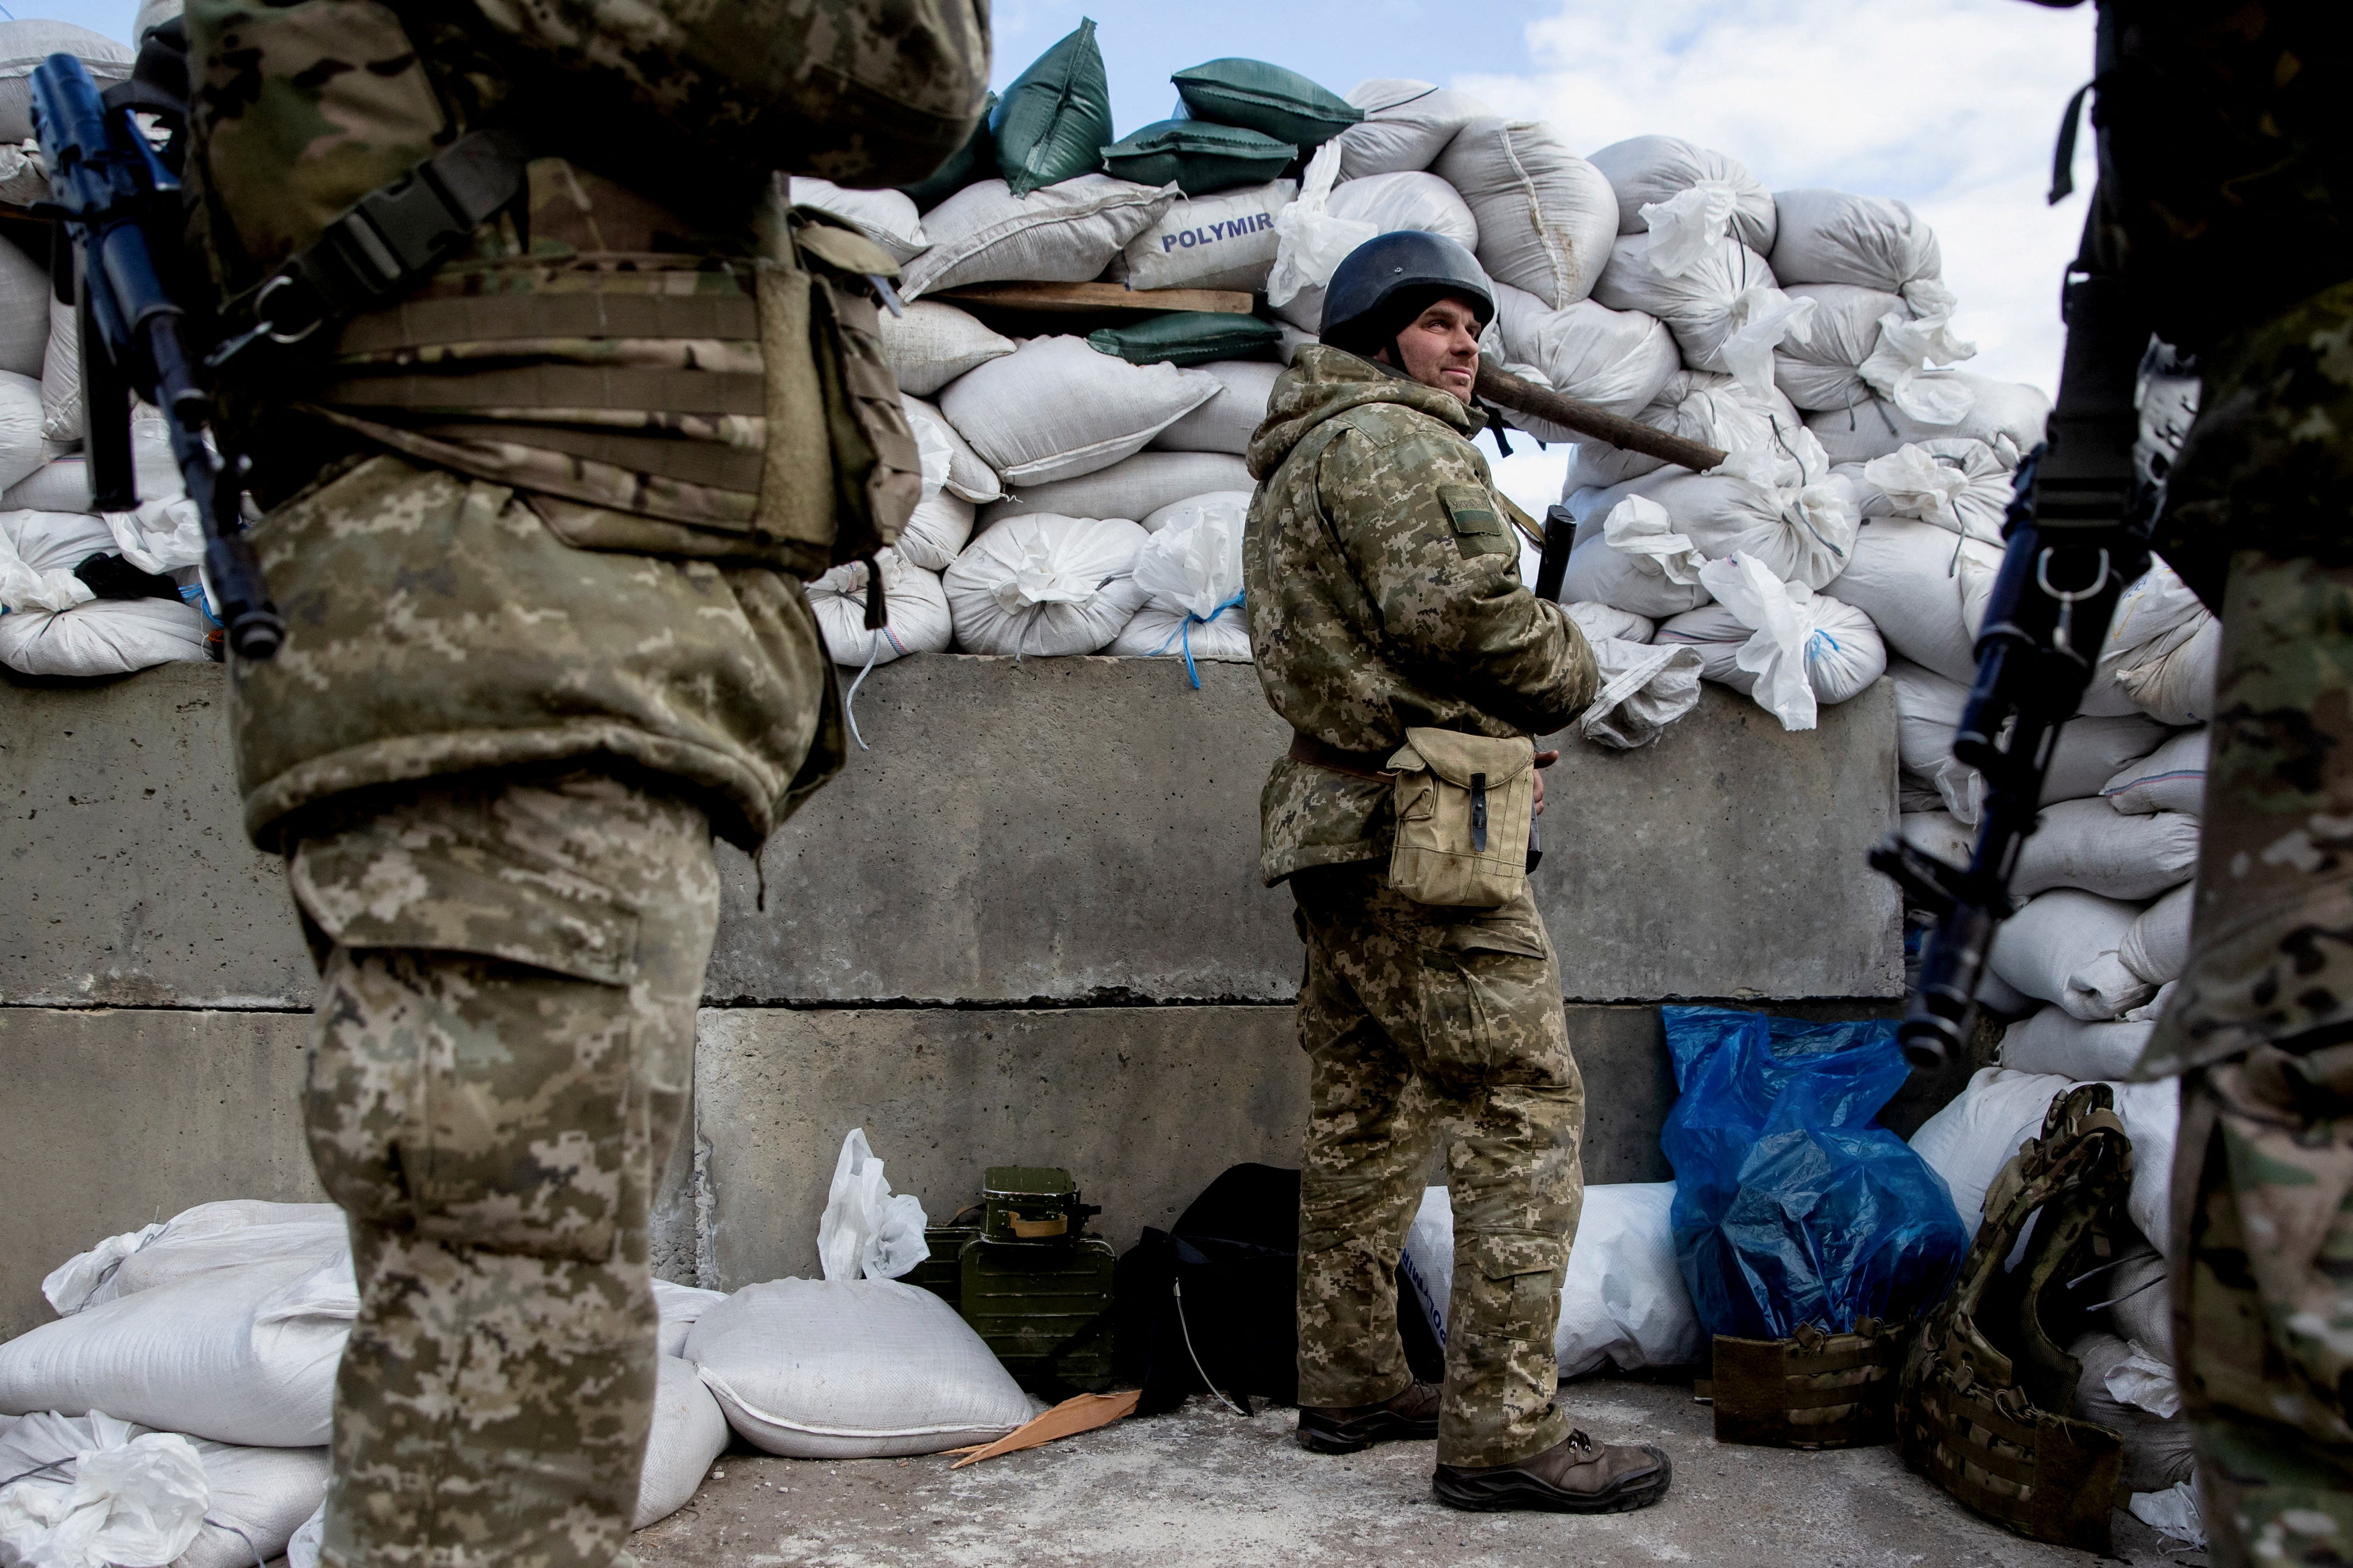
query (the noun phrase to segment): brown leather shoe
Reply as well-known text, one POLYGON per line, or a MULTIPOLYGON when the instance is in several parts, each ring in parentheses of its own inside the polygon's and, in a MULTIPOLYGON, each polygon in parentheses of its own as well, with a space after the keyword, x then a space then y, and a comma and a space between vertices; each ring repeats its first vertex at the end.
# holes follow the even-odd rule
POLYGON ((1525 1510, 1588 1513, 1629 1511, 1655 1504, 1668 1492, 1672 1468, 1666 1454, 1655 1446, 1596 1445, 1583 1431, 1573 1431, 1567 1439, 1517 1464, 1491 1467, 1437 1466, 1432 1489, 1439 1501, 1457 1509, 1478 1511, 1525 1510))
POLYGON ((1317 1453, 1350 1454, 1386 1441, 1435 1439, 1442 1393, 1438 1384, 1417 1382, 1385 1404, 1356 1407, 1300 1407, 1296 1438, 1301 1446, 1317 1453))

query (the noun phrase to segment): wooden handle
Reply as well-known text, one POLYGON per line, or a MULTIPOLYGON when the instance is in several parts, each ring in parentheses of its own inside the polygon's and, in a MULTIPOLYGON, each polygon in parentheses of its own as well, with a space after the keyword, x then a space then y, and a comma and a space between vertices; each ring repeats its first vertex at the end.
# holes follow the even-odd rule
POLYGON ((1497 406, 1533 416, 1620 448, 1650 456, 1702 473, 1721 465, 1729 455, 1722 450, 1660 430, 1515 377, 1482 360, 1476 383, 1477 395, 1497 406))

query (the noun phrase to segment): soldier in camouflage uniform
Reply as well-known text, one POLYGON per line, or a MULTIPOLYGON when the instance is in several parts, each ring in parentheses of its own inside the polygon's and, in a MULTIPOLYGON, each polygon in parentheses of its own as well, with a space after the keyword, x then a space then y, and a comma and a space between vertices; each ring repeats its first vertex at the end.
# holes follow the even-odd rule
POLYGON ((1377 237, 1345 261, 1329 289, 1324 344, 1302 349, 1278 384, 1248 459, 1259 483, 1247 526, 1245 583, 1254 657, 1268 699, 1296 735, 1262 792, 1262 876, 1292 882, 1307 956, 1297 1024, 1312 1078, 1303 1165, 1298 1293, 1300 1442, 1320 1452, 1350 1452, 1386 1439, 1438 1437, 1437 1495, 1458 1507, 1607 1510, 1642 1506, 1665 1492, 1668 1463, 1658 1450, 1592 1444, 1555 1405, 1557 1304, 1582 1196, 1583 1089, 1566 1030, 1560 977, 1546 929, 1526 892, 1494 910, 1416 904, 1388 883, 1393 814, 1385 767, 1412 726, 1513 738, 1564 729, 1595 695, 1597 666, 1575 624, 1522 585, 1513 514, 1471 442, 1476 332, 1493 313, 1487 282, 1467 250, 1432 235, 1377 237), (1394 1319, 1399 1248, 1419 1204, 1432 1142, 1443 1137, 1457 1250, 1443 1391, 1411 1380, 1394 1319))
POLYGON ((2308 0, 2102 0, 2098 102, 2101 177, 2089 238, 2091 261, 2131 283, 2158 337, 2198 356, 2204 382, 2200 413, 2168 478, 2157 548, 2223 620, 2192 951, 2187 970, 2139 1067, 2145 1078, 2183 1074, 2181 1131, 2174 1175, 2174 1348, 2197 1446, 2202 1510, 2216 1563, 2353 1563, 2353 56, 2342 8, 2308 0))
MULTIPOLYGON (((921 178, 967 137, 987 81, 987 0, 738 0, 733 4, 376 0, 191 0, 191 236, 231 331, 260 314, 265 279, 354 203, 470 132, 501 127, 526 139, 522 195, 406 297, 323 325, 292 351, 225 379, 226 429, 269 513, 252 533, 290 630, 277 659, 236 669, 231 721, 248 831, 280 850, 322 977, 304 1115, 320 1177, 350 1217, 362 1306, 339 1371, 322 1560, 337 1568, 609 1568, 625 1562, 657 1374, 648 1207, 689 1103, 694 1012, 717 919, 713 831, 752 852, 841 761, 832 666, 797 580, 822 567, 842 489, 800 439, 823 360, 809 329, 813 273, 773 195, 778 168, 873 185, 921 178)), ((903 498, 914 452, 878 423, 870 484, 903 498)))

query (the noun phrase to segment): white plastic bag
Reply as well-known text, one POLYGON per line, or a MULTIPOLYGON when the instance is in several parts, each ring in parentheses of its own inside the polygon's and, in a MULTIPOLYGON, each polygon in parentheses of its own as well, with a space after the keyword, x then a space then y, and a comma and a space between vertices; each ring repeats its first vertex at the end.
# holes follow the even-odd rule
POLYGON ((199 1533, 212 1492, 195 1446, 182 1435, 155 1432, 129 1436, 125 1423, 108 1422, 90 1446, 76 1454, 64 1480, 31 1478, 0 1489, 0 1558, 28 1568, 163 1568, 187 1551, 199 1533))
POLYGON ((1552 126, 1491 118, 1464 124, 1439 156, 1434 171, 1461 195, 1478 226, 1477 258, 1491 279, 1531 292, 1553 309, 1564 309, 1588 296, 1611 259, 1611 243, 1618 229, 1618 197, 1600 171, 1570 153, 1552 126))
POLYGON ((154 599, 98 601, 71 573, 90 553, 120 553, 113 531, 102 517, 16 510, 0 513, 0 602, 13 605, 13 613, 0 616, 0 662, 26 674, 81 676, 124 674, 159 663, 205 658, 201 616, 188 604, 154 599))
POLYGON ((1883 496, 1893 514, 1935 524, 1939 528, 2000 549, 2008 506, 2015 490, 2015 464, 1982 442, 1970 439, 1942 439, 1906 445, 1894 453, 1861 465, 1862 492, 1866 500, 1883 496))
POLYGON ((807 595, 833 662, 854 668, 888 664, 911 654, 945 652, 955 639, 952 616, 939 574, 908 562, 899 549, 884 549, 873 563, 881 574, 886 625, 877 632, 865 627, 869 597, 868 563, 855 561, 832 568, 807 584, 807 595))
POLYGON ((163 1223, 106 1239, 52 1271, 43 1283, 44 1295, 61 1317, 212 1270, 242 1268, 263 1262, 303 1262, 313 1266, 348 1261, 348 1225, 343 1212, 333 1205, 277 1203, 261 1200, 227 1200, 195 1205, 163 1223))
POLYGON ((1573 549, 1564 575, 1563 598, 1599 602, 1630 613, 1655 618, 1675 615, 1706 603, 1707 592, 1700 584, 1700 570, 1707 562, 1688 538, 1676 531, 1664 508, 1645 497, 1630 495, 1618 502, 1604 518, 1599 537, 1589 537, 1573 549))
POLYGON ((969 542, 978 512, 973 502, 944 489, 918 504, 902 532, 896 552, 910 565, 932 574, 943 573, 969 542))
POLYGON ((1930 370, 1974 357, 1977 347, 1952 331, 1948 315, 1913 316, 1905 311, 1892 310, 1881 319, 1881 331, 1873 352, 1859 366, 1860 378, 1909 417, 1927 425, 1956 425, 1972 412, 1976 397, 1974 387, 1953 379, 1929 374, 1930 370))
POLYGON ((1968 393, 1969 411, 1956 422, 1930 423, 1915 417, 1885 398, 1873 395, 1852 405, 1808 415, 1806 422, 1835 463, 1861 463, 1894 452, 1904 445, 1952 437, 1979 440, 2000 451, 2004 441, 2021 454, 2031 450, 2043 440, 2051 408, 2049 397, 2034 385, 1997 380, 1957 370, 1922 371, 1919 380, 1932 384, 1948 382, 1968 393))
POLYGON ((2058 1075, 2073 1080, 2122 1079, 2132 1073, 2155 1028, 2155 1020, 2137 1017, 2094 1021, 2078 1019, 2063 1008, 2052 1004, 2008 1026, 2001 1038, 1999 1059, 2002 1067, 2026 1072, 2058 1075))
POLYGON ((1151 596, 1106 651, 1122 657, 1166 657, 1247 663, 1251 657, 1247 619, 1242 607, 1242 542, 1248 501, 1226 492, 1198 498, 1169 510, 1136 555, 1134 583, 1151 596))
POLYGON ((2136 905, 2069 888, 2057 888, 2032 898, 1999 927, 1989 954, 1989 966, 2007 982, 2026 994, 2058 1004, 2073 1016, 2084 1020, 2109 1020, 2149 999, 2156 988, 2124 966, 2118 951, 2139 911, 2136 905))
MULTIPOLYGON (((1929 1119, 1914 1135, 1909 1143, 1947 1183, 1961 1218, 1974 1231, 1982 1224, 1984 1194, 2023 1141, 2038 1135, 2051 1100, 2073 1087, 2074 1081, 2062 1076, 1986 1067, 1974 1075, 1960 1095, 1929 1119)), ((2108 1083, 2117 1113, 2134 1144, 2134 1173, 2126 1205, 2133 1223, 2161 1250, 2171 1251, 2168 1222, 2171 1168, 2179 1128, 2179 1079, 2146 1084, 2108 1083)))
POLYGON ((1706 563, 1700 577, 1717 603, 1676 617, 1660 626, 1659 640, 1698 647, 1706 677, 1744 691, 1791 731, 1815 728, 1818 704, 1846 701, 1879 678, 1886 668, 1885 647, 1866 615, 1837 600, 1817 595, 1801 583, 1783 583, 1752 557, 1739 553, 1706 563))
POLYGON ((1658 628, 1653 619, 1596 601, 1565 601, 1564 608, 1589 642, 1607 639, 1641 645, 1652 643, 1658 628))
MULTIPOLYGON (((1478 226, 1467 205, 1445 181, 1429 173, 1404 172, 1345 182, 1333 189, 1324 204, 1322 217, 1312 220, 1317 243, 1367 225, 1370 236, 1414 229, 1442 235, 1472 250, 1478 243, 1478 226)), ((1322 279, 1302 285, 1288 301, 1277 307, 1284 320, 1302 327, 1320 329, 1330 269, 1325 268, 1322 279)), ((1304 216, 1293 222, 1310 223, 1304 216)))
POLYGON ((1157 188, 1090 173, 1014 197, 1003 179, 982 180, 949 196, 923 217, 923 229, 932 244, 905 268, 901 291, 908 300, 961 286, 993 280, 1087 281, 1095 279, 1134 237, 1158 219, 1179 194, 1174 184, 1157 188))
MULTIPOLYGON (((1705 1340, 1677 1262, 1670 1217, 1675 1187, 1673 1183, 1588 1185, 1565 1277, 1554 1342, 1560 1378, 1573 1378, 1610 1365, 1624 1373, 1699 1361, 1705 1340)), ((1399 1273, 1411 1284, 1442 1346, 1456 1263, 1452 1216, 1446 1187, 1428 1187, 1404 1246, 1399 1273)))
POLYGON ((854 1129, 845 1137, 820 1222, 818 1244, 824 1276, 828 1282, 894 1279, 912 1270, 929 1255, 923 1233, 927 1221, 920 1200, 911 1194, 892 1194, 884 1175, 883 1163, 873 1155, 863 1129, 854 1129))
POLYGON ((2118 768, 2097 793, 2117 812, 2137 815, 2164 811, 2201 814, 2208 760, 2208 731, 2203 727, 2177 733, 2137 760, 2118 768))
POLYGON ((1776 577, 1820 591, 1843 573, 1861 523, 1850 485, 1835 476, 1816 482, 1780 484, 1756 476, 1771 469, 1769 460, 1746 466, 1730 462, 1703 476, 1671 469, 1630 481, 1624 489, 1630 494, 1646 497, 1666 510, 1676 531, 1710 561, 1738 553, 1752 555, 1776 577))
POLYGON ((1645 209, 1655 204, 1671 204, 1676 197, 1697 187, 1715 187, 1731 198, 1724 221, 1736 238, 1762 255, 1771 252, 1778 223, 1773 197, 1739 161, 1674 137, 1652 134, 1623 140, 1592 154, 1590 160, 1610 183, 1619 204, 1619 233, 1639 233, 1653 226, 1645 217, 1645 209))
POLYGON ((30 375, 0 369, 0 490, 13 486, 40 468, 47 458, 42 434, 41 384, 30 375))
MULTIPOLYGON (((2082 1369, 2071 1414, 2116 1433, 2121 1440, 2122 1464, 2117 1485, 2132 1494, 2161 1494, 2192 1479, 2195 1460, 2191 1427, 2180 1415, 2180 1398, 2173 1369, 2139 1346, 2096 1329, 2079 1336, 2066 1347, 2082 1369)), ((2100 1289, 2109 1288, 2105 1276, 2100 1289)))
POLYGON ((631 1527, 641 1530, 685 1507, 729 1441, 729 1426, 723 1411, 692 1363, 667 1352, 659 1360, 653 1415, 631 1527))
MULTIPOLYGON (((1649 404, 1632 416, 1641 423, 1736 454, 1764 449, 1795 453, 1805 435, 1799 415, 1776 389, 1753 390, 1729 377, 1710 372, 1672 371, 1649 404)), ((1662 459, 1596 441, 1579 440, 1564 483, 1564 494, 1582 489, 1614 487, 1667 467, 1662 459)), ((1619 312, 1620 320, 1643 320, 1631 312, 1619 312)), ((1588 301, 1586 308, 1607 309, 1588 301)))
POLYGON ((1132 579, 1134 561, 1147 536, 1138 523, 1122 519, 1097 520, 1040 514, 1008 519, 984 530, 945 574, 943 581, 960 647, 969 652, 1018 656, 1060 656, 1097 652, 1108 645, 1145 603, 1145 594, 1132 579))
POLYGON ((981 365, 946 387, 939 402, 945 417, 1008 486, 1017 489, 1089 474, 1137 453, 1158 433, 1221 392, 1223 384, 1214 376, 1166 363, 1140 366, 1095 350, 1080 337, 1055 336, 1028 340, 1016 353, 981 365))
POLYGON ((1328 211, 1342 154, 1340 143, 1335 140, 1319 148, 1307 163, 1297 199, 1274 216, 1278 252, 1266 283, 1267 301, 1277 312, 1304 331, 1314 331, 1321 328, 1323 293, 1338 264, 1358 247, 1380 232, 1371 222, 1336 217, 1328 211))
POLYGON ((884 356, 903 393, 928 398, 957 378, 990 360, 1011 354, 1018 348, 1013 341, 994 331, 970 314, 944 301, 909 300, 901 315, 881 311, 880 331, 884 356))
POLYGON ((1862 378, 1861 368, 1879 345, 1882 321, 1892 312, 1902 314, 1906 308, 1900 295, 1843 284, 1784 286, 1791 299, 1811 300, 1816 307, 1804 337, 1779 344, 1775 356, 1775 383, 1798 408, 1811 411, 1845 408, 1872 395, 1872 385, 1862 378))
POLYGON ((2130 1496, 2128 1508, 2133 1516, 2171 1540, 2180 1540, 2194 1549, 2203 1549, 2208 1542, 2197 1489, 2193 1480, 2184 1480, 2162 1491, 2137 1493, 2130 1496))
POLYGON ((54 442, 79 442, 86 436, 86 425, 80 378, 78 308, 57 301, 52 293, 48 303, 49 331, 40 371, 43 438, 54 442))
POLYGON ((1427 170, 1464 124, 1493 117, 1493 110, 1472 95, 1416 80, 1376 78, 1358 84, 1347 96, 1347 102, 1366 112, 1364 121, 1341 132, 1334 141, 1342 150, 1338 178, 1347 182, 1385 174, 1427 170))

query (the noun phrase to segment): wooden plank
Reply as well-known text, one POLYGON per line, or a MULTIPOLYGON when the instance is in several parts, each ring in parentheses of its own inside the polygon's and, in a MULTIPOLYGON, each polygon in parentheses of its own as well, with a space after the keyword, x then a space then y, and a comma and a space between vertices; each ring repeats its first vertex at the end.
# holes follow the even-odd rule
POLYGON ((1248 314, 1254 310, 1255 298, 1249 292, 1181 289, 1133 291, 1121 285, 1099 282, 999 281, 964 286, 926 297, 960 305, 1042 314, 1101 314, 1110 312, 1212 311, 1248 314))

